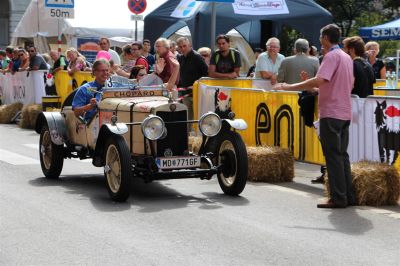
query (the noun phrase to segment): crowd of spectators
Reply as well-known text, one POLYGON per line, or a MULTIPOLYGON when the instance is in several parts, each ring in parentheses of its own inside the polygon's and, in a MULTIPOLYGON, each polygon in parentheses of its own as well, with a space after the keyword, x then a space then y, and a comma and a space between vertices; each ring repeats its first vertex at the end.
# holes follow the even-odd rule
MULTIPOLYGON (((96 59, 103 59, 109 62, 110 68, 109 75, 117 75, 131 79, 142 79, 150 74, 164 83, 167 89, 179 88, 180 98, 189 108, 189 118, 192 118, 192 86, 194 82, 202 77, 235 79, 241 76, 242 61, 240 52, 232 47, 229 36, 221 34, 217 36, 216 42, 217 49, 214 53, 209 47, 201 47, 197 51, 193 49, 191 42, 187 37, 180 38, 175 42, 160 37, 155 43, 154 48, 155 54, 151 53, 152 48, 150 40, 139 41, 123 46, 121 55, 111 48, 110 39, 103 37, 98 39, 99 50, 96 59)), ((300 38, 294 42, 293 55, 286 57, 280 53, 280 39, 273 37, 267 40, 265 49, 255 48, 255 56, 256 60, 247 73, 246 77, 269 80, 272 85, 283 83, 291 84, 315 77, 326 52, 323 45, 319 53, 315 46, 311 46, 307 40, 300 38)), ((46 54, 39 54, 34 46, 30 46, 25 49, 21 47, 17 48, 8 47, 4 50, 0 50, 0 71, 14 73, 18 71, 33 70, 51 70, 53 74, 65 69, 71 76, 80 71, 92 71, 92 64, 76 49, 72 47, 66 50, 65 55, 53 50, 46 54)), ((352 93, 364 98, 373 93, 372 85, 376 79, 385 78, 386 70, 382 60, 378 59, 379 49, 379 44, 375 42, 364 43, 360 37, 352 37, 344 40, 342 49, 352 57, 354 64, 354 87, 352 93)))

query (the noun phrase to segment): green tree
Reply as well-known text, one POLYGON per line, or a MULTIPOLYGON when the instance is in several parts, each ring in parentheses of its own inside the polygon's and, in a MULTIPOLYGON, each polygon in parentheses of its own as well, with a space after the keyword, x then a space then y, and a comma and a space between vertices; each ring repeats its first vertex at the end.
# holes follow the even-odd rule
POLYGON ((329 0, 317 0, 317 3, 326 9, 332 14, 334 23, 335 23, 341 28, 343 36, 349 36, 350 32, 355 21, 357 17, 361 16, 364 12, 373 10, 375 7, 375 1, 371 0, 339 0, 335 1, 329 0))

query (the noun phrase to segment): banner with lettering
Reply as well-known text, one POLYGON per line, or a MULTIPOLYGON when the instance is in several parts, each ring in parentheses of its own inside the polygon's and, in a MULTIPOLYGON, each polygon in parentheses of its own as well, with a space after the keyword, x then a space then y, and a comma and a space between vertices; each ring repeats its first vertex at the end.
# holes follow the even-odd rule
POLYGON ((2 102, 4 104, 8 104, 16 102, 20 102, 24 104, 31 104, 33 103, 38 104, 42 104, 42 97, 46 95, 45 92, 45 71, 26 71, 22 72, 16 72, 15 74, 7 73, 5 75, 1 75, 0 80, 0 90, 2 102))

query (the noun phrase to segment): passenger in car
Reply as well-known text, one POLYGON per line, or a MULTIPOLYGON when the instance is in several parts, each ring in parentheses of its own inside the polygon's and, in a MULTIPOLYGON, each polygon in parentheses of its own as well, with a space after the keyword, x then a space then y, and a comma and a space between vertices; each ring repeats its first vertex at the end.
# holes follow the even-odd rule
POLYGON ((97 110, 97 102, 102 98, 100 93, 105 85, 105 83, 109 77, 110 71, 110 64, 107 60, 103 59, 99 59, 94 62, 92 70, 92 74, 94 75, 95 79, 94 81, 83 84, 80 88, 78 88, 73 100, 72 104, 72 108, 74 113, 77 117, 83 116, 86 121, 89 121, 96 114, 97 110))

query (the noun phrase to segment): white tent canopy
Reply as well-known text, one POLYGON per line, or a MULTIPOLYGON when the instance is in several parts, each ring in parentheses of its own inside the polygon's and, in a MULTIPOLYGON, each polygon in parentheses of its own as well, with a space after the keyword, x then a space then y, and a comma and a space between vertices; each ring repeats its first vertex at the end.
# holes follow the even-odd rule
MULTIPOLYGON (((64 34, 67 39, 69 45, 76 46, 76 38, 83 37, 116 37, 134 38, 135 32, 135 22, 130 19, 132 14, 128 9, 126 1, 92 0, 85 0, 75 1, 75 7, 74 11, 75 15, 75 19, 55 19, 46 17, 45 13, 44 0, 32 0, 21 20, 17 26, 13 34, 13 44, 16 38, 34 38, 39 36, 46 37, 57 37, 59 33, 64 34)), ((138 21, 138 39, 142 39, 143 35, 143 21, 138 21)))
MULTIPOLYGON (((251 47, 248 43, 242 36, 239 32, 234 29, 231 29, 227 34, 230 38, 231 43, 231 47, 235 48, 236 49, 240 52, 242 61, 242 67, 241 69, 246 72, 248 72, 247 71, 251 65, 253 65, 255 61, 255 57, 253 51, 251 47)), ((179 38, 180 37, 186 37, 191 38, 191 34, 190 29, 186 26, 176 31, 171 37, 170 35, 169 39, 175 40, 179 38)))

